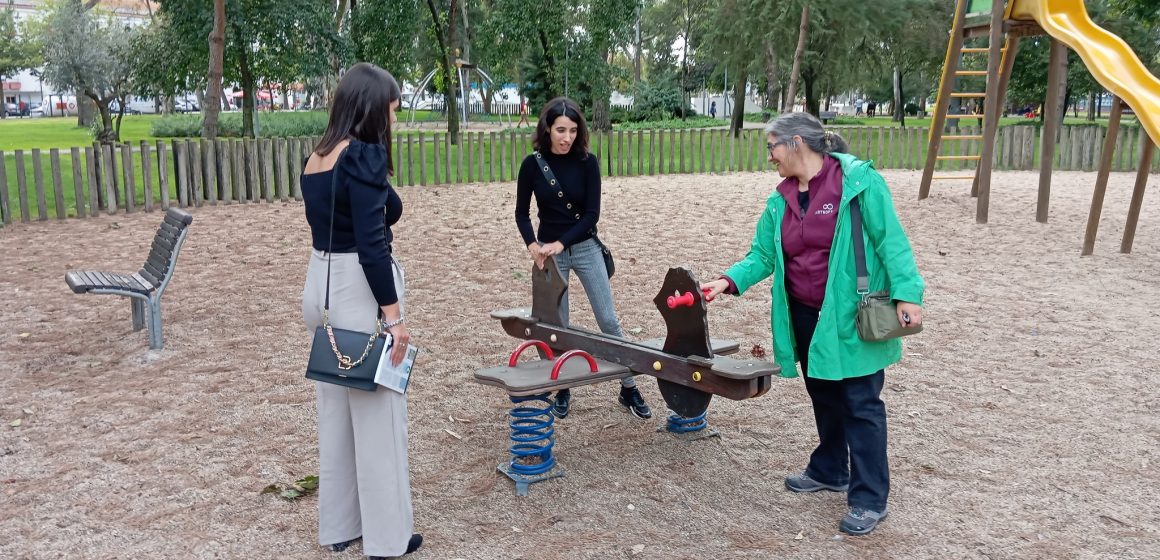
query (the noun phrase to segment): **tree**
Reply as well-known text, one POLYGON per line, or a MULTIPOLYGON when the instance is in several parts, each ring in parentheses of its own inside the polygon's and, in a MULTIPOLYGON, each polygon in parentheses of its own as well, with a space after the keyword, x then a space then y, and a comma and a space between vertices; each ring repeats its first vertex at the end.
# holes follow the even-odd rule
MULTIPOLYGON (((905 109, 908 99, 904 86, 906 76, 913 73, 929 77, 939 72, 943 61, 948 30, 953 18, 953 4, 939 0, 903 0, 896 10, 876 20, 882 39, 879 43, 884 61, 892 73, 893 120, 905 126, 905 109)), ((920 94, 919 106, 924 108, 927 95, 933 87, 927 85, 920 94)))
POLYGON ((96 105, 101 117, 101 129, 97 140, 106 144, 118 141, 121 117, 125 106, 124 100, 132 69, 130 65, 132 45, 136 32, 99 9, 86 10, 82 4, 69 0, 57 0, 48 4, 48 9, 38 24, 40 45, 45 67, 42 76, 45 81, 58 88, 78 91, 96 105), (114 125, 109 104, 118 99, 121 110, 114 125))
POLYGON ((209 45, 208 86, 205 106, 201 108, 204 116, 202 131, 203 137, 212 140, 216 138, 218 133, 218 119, 221 108, 222 85, 224 62, 225 20, 226 16, 225 5, 225 0, 214 0, 214 9, 213 26, 208 38, 209 45))
MULTIPOLYGON (((284 90, 294 83, 331 75, 331 60, 346 61, 349 51, 348 45, 335 28, 335 7, 333 3, 314 0, 225 0, 225 9, 229 16, 224 31, 223 80, 241 86, 243 93, 243 135, 254 136, 255 100, 259 86, 281 85, 284 90)), ((214 25, 214 6, 203 0, 159 0, 158 22, 161 27, 156 38, 167 46, 163 51, 167 58, 166 63, 139 67, 142 82, 180 88, 175 93, 186 91, 203 92, 208 86, 207 62, 209 58, 209 43, 205 39, 214 25)))
POLYGON ((449 142, 457 145, 459 141, 459 124, 458 105, 456 96, 459 66, 457 65, 458 49, 453 46, 457 44, 456 14, 459 0, 450 0, 450 5, 445 7, 438 0, 426 0, 431 18, 430 32, 434 37, 439 48, 437 60, 445 101, 447 116, 449 142))
POLYGON ((793 58, 793 64, 790 75, 789 86, 787 89, 787 103, 785 108, 786 112, 792 112, 796 98, 798 82, 800 78, 802 62, 805 54, 805 48, 808 35, 809 25, 809 5, 807 1, 802 8, 800 24, 796 46, 793 58))
MULTIPOLYGON (((4 99, 4 79, 14 75, 22 70, 35 68, 38 64, 38 59, 35 47, 26 37, 18 32, 14 14, 13 0, 9 0, 7 7, 0 14, 0 102, 4 99)), ((6 118, 7 110, 0 109, 0 118, 6 118)))

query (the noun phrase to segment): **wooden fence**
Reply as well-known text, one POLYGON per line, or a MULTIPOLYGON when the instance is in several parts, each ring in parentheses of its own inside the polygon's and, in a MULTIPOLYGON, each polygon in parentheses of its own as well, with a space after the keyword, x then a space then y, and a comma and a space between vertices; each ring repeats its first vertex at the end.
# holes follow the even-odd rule
MULTIPOLYGON (((300 200, 301 163, 318 139, 301 138, 224 139, 212 142, 192 138, 110 146, 93 145, 81 148, 0 152, 0 187, 0 215, 3 224, 169 208, 248 202, 300 200)), ((721 128, 672 131, 620 131, 592 135, 590 150, 599 157, 604 176, 645 176, 684 173, 717 173, 767 170, 764 134, 759 130, 746 130, 736 139, 721 128)), ((407 132, 395 135, 393 148, 396 187, 512 181, 531 146, 531 133, 465 131, 458 146, 450 144, 446 133, 407 132)), ((833 127, 849 141, 853 154, 874 160, 879 169, 920 169, 926 160, 926 129, 883 127, 833 127)), ((1098 166, 1104 128, 1097 126, 1064 126, 1057 144, 1055 170, 1092 170, 1098 166)), ((1000 128, 994 160, 996 170, 1037 170, 1039 129, 1031 126, 1011 126, 1000 128)), ((1140 128, 1128 128, 1118 138, 1112 170, 1134 171, 1143 133, 1140 128)), ((946 145, 943 155, 976 155, 977 142, 946 145)), ((974 161, 943 160, 942 169, 960 169, 975 165, 974 161)))

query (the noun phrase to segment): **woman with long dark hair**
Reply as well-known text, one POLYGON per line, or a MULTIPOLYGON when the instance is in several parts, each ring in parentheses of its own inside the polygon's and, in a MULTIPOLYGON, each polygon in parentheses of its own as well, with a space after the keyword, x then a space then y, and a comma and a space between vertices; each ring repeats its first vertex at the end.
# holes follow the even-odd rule
MULTIPOLYGON (((401 89, 390 73, 372 64, 358 63, 346 71, 334 93, 327 130, 308 159, 301 181, 306 216, 314 240, 303 297, 303 314, 310 333, 324 323, 324 306, 329 288, 329 322, 334 328, 373 333, 381 326, 393 337, 394 347, 385 358, 400 364, 410 339, 403 310, 403 270, 392 251, 392 227, 402 214, 402 201, 389 182, 391 133, 401 89)), ((319 544, 340 552, 362 537, 364 553, 373 558, 403 555, 419 548, 423 538, 414 532, 408 464, 407 404, 405 395, 391 390, 366 391, 323 382, 316 382, 320 460, 319 511, 319 544)))
MULTIPOLYGON (((601 333, 623 338, 624 334, 615 310, 608 273, 602 254, 603 249, 596 236, 601 200, 601 182, 598 159, 588 151, 588 133, 585 120, 577 104, 568 98, 558 97, 548 102, 543 108, 533 141, 535 152, 525 158, 518 174, 515 219, 519 231, 534 263, 542 268, 545 257, 554 256, 566 283, 571 271, 575 271, 587 295, 601 333), (534 233, 530 215, 530 203, 534 195, 538 208, 539 228, 534 233), (550 184, 541 166, 548 166, 556 178, 556 184, 550 184)), ((621 380, 620 405, 640 419, 651 418, 651 412, 630 375, 621 380)), ((566 417, 570 409, 571 391, 565 388, 556 394, 553 412, 559 418, 566 417)), ((568 319, 568 296, 566 293, 561 304, 565 325, 568 319)))

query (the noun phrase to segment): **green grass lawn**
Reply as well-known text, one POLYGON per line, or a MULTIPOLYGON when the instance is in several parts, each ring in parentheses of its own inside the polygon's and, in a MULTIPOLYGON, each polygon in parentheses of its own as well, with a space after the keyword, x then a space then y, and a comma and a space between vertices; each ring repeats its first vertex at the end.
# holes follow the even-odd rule
MULTIPOLYGON (((17 149, 25 149, 38 148, 43 149, 81 147, 91 145, 93 140, 87 128, 77 126, 77 118, 73 117, 11 118, 0 120, 0 150, 7 152, 17 149)), ((123 141, 136 143, 141 140, 155 140, 150 134, 151 123, 159 117, 156 115, 127 115, 122 122, 121 137, 123 141)))

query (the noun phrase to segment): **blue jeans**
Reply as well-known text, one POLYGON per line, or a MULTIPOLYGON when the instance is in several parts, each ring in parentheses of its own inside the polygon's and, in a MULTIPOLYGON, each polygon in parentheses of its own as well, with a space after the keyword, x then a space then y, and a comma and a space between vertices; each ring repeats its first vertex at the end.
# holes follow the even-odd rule
MULTIPOLYGON (((571 271, 575 271, 587 295, 600 331, 605 334, 624 339, 624 334, 614 307, 611 288, 600 247, 592 238, 575 244, 555 256, 563 280, 568 284, 571 271)), ((565 327, 569 322, 569 294, 566 292, 561 303, 561 314, 565 327)), ((635 381, 629 376, 621 380, 622 387, 635 387, 635 381)))
POLYGON ((885 510, 890 487, 887 451, 887 428, 885 406, 880 396, 884 381, 884 369, 869 375, 839 380, 825 380, 808 377, 808 350, 817 324, 819 310, 790 300, 790 307, 799 358, 807 391, 812 403, 820 443, 813 452, 805 473, 814 480, 833 485, 850 484, 847 496, 849 507, 861 507, 880 512, 885 510))

